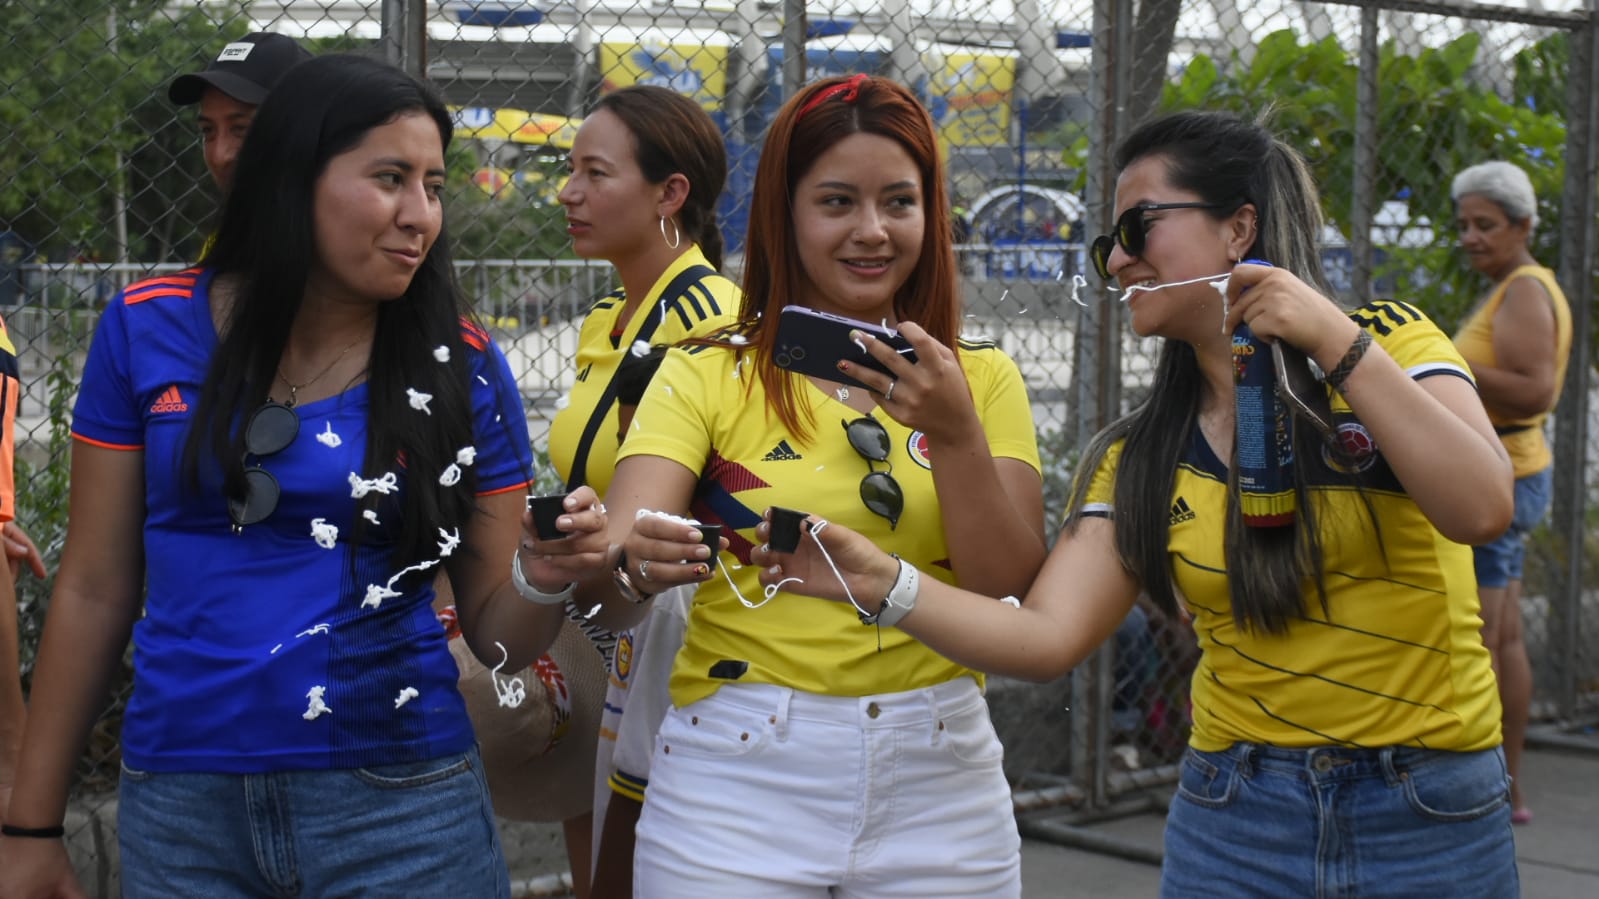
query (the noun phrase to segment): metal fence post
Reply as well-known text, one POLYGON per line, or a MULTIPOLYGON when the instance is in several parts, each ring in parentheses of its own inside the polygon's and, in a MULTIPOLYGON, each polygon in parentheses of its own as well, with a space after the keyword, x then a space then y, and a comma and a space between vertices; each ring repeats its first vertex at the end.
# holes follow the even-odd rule
POLYGON ((807 20, 804 0, 784 0, 783 6, 784 14, 782 33, 783 58, 782 79, 782 95, 785 100, 793 96, 806 81, 807 66, 805 40, 807 31, 807 20))
POLYGON ((1589 386, 1593 376, 1590 351, 1591 309, 1594 297, 1596 190, 1599 186, 1599 43, 1599 0, 1590 0, 1587 24, 1570 33, 1570 47, 1564 189, 1562 198, 1560 259, 1557 273, 1570 305, 1573 338, 1562 397, 1555 416, 1552 529, 1558 549, 1559 567, 1547 622, 1550 672, 1555 677, 1555 700, 1560 716, 1569 717, 1576 711, 1583 590, 1586 449, 1589 437, 1589 386))
POLYGON ((401 68, 413 76, 421 79, 426 77, 426 37, 427 5, 425 0, 382 0, 382 39, 385 60, 401 68))
POLYGON ((1379 56, 1379 9, 1369 6, 1361 10, 1355 132, 1355 141, 1350 243, 1352 255, 1351 289, 1357 304, 1370 298, 1372 285, 1372 230, 1377 156, 1378 82, 1379 56))

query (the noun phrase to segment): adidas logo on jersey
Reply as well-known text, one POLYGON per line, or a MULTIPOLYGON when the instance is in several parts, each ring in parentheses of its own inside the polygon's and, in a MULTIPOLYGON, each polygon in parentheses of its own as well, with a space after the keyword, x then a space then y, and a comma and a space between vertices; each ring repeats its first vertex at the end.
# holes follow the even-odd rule
POLYGON ((772 462, 779 461, 792 461, 801 460, 803 457, 792 449, 787 440, 783 440, 764 456, 762 461, 772 462))
POLYGON ((1170 525, 1176 525, 1180 523, 1194 520, 1196 515, 1183 497, 1179 497, 1177 501, 1171 506, 1170 521, 1170 525))
POLYGON ((179 412, 185 412, 189 411, 189 406, 183 399, 176 385, 171 385, 159 396, 157 400, 150 408, 150 412, 155 414, 179 412))

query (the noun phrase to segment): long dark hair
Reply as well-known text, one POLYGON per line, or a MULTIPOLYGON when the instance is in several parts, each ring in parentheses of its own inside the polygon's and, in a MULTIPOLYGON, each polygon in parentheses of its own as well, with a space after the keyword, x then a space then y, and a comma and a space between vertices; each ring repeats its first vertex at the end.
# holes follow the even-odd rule
MULTIPOLYGON (((1230 214, 1246 202, 1256 209, 1256 238, 1245 257, 1263 259, 1288 270, 1329 297, 1336 296, 1325 279, 1316 242, 1323 226, 1315 185, 1301 156, 1259 124, 1226 113, 1188 111, 1163 117, 1141 126, 1120 145, 1114 161, 1119 171, 1146 157, 1162 157, 1170 183, 1222 208, 1213 217, 1230 214)), ((1070 505, 1069 529, 1079 521, 1092 475, 1112 445, 1124 439, 1114 490, 1116 544, 1124 566, 1137 577, 1152 600, 1168 614, 1176 608, 1169 554, 1169 506, 1179 463, 1197 425, 1203 382, 1194 348, 1184 341, 1164 339, 1148 400, 1096 436, 1085 453, 1070 505)), ((1327 605, 1316 509, 1305 486, 1304 467, 1319 454, 1321 441, 1314 428, 1301 422, 1295 429, 1295 492, 1299 509, 1293 526, 1255 529, 1244 524, 1239 508, 1235 458, 1230 468, 1225 538, 1225 556, 1233 616, 1239 626, 1279 634, 1305 612, 1304 582, 1312 580, 1324 611, 1327 605)))
MULTIPOLYGON (((314 190, 331 159, 357 146, 368 132, 412 111, 432 118, 446 148, 453 132, 449 111, 433 90, 391 65, 354 55, 329 55, 301 63, 284 76, 258 110, 237 162, 235 179, 206 265, 237 287, 205 380, 182 460, 191 485, 199 485, 202 465, 220 464, 226 497, 244 497, 243 425, 249 413, 266 400, 317 258, 314 236, 314 190)), ((396 568, 437 557, 436 533, 462 525, 474 511, 475 478, 469 465, 455 488, 440 488, 430 480, 454 461, 458 449, 474 444, 463 321, 469 314, 454 277, 447 236, 442 230, 404 294, 379 306, 368 368, 367 445, 363 464, 365 473, 395 471, 401 460, 412 481, 400 495, 401 513, 394 558, 396 568), (415 426, 417 415, 408 405, 407 387, 434 396, 425 428, 415 426), (450 348, 450 363, 441 365, 432 355, 439 345, 450 348)), ((366 522, 358 514, 352 542, 359 544, 366 522)), ((381 497, 374 493, 361 500, 362 508, 373 508, 381 497)))
POLYGON ((776 325, 782 307, 796 302, 804 275, 793 230, 792 201, 794 187, 821 155, 846 137, 858 133, 878 135, 897 142, 917 165, 923 186, 924 234, 918 265, 893 299, 896 317, 921 324, 934 339, 954 349, 960 326, 960 311, 948 198, 934 127, 928 112, 908 89, 886 78, 856 76, 860 80, 813 105, 812 100, 855 79, 840 77, 823 79, 798 91, 779 111, 767 134, 758 165, 751 202, 740 320, 750 346, 758 349, 756 371, 781 421, 796 435, 806 435, 808 422, 802 421, 796 379, 775 365, 776 325))
POLYGON ((678 213, 683 232, 698 245, 712 266, 720 270, 723 260, 723 243, 717 220, 717 203, 727 180, 727 160, 724 139, 713 120, 696 101, 669 89, 653 85, 633 85, 603 96, 593 108, 608 110, 619 118, 633 137, 637 161, 644 177, 650 184, 660 184, 675 173, 682 173, 689 181, 690 191, 678 213))

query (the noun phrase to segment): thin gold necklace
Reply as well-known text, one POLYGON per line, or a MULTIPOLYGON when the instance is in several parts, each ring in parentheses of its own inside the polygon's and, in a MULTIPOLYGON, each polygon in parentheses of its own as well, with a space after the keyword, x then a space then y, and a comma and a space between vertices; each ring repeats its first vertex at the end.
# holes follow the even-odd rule
POLYGON ((281 359, 277 372, 277 376, 290 390, 290 395, 283 405, 291 408, 296 405, 298 389, 310 386, 327 374, 336 366, 362 338, 358 337, 347 346, 323 369, 310 379, 298 384, 291 382, 284 374, 281 367, 281 359))

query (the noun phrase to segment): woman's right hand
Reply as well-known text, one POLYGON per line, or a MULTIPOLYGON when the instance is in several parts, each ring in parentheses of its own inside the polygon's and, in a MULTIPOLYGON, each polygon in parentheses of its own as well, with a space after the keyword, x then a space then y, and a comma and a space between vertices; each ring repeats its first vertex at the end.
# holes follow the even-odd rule
POLYGON ((63 840, 19 837, 0 837, 0 899, 87 899, 76 878, 63 840))
POLYGON ((751 562, 761 568, 760 581, 764 586, 777 586, 784 592, 847 603, 852 594, 857 605, 871 613, 891 591, 899 574, 899 561, 879 548, 868 538, 843 526, 822 521, 809 515, 802 526, 799 545, 793 553, 780 553, 770 548, 771 512, 769 508, 756 532, 761 544, 751 552, 751 562))
MULTIPOLYGON (((635 588, 652 595, 685 584, 702 582, 711 578, 711 549, 702 542, 702 533, 694 524, 654 514, 643 514, 636 517, 632 528, 623 543, 628 576, 635 588)), ((726 546, 726 538, 719 538, 718 552, 726 546)))

